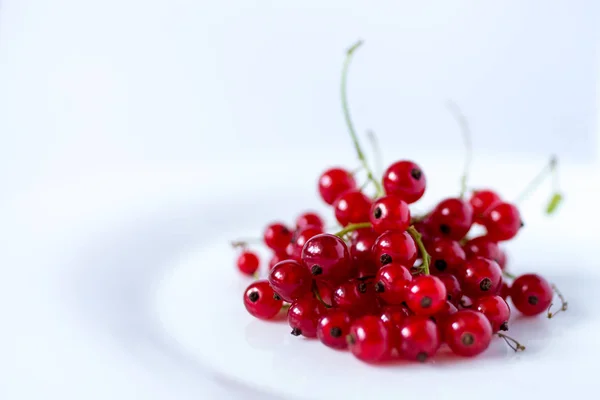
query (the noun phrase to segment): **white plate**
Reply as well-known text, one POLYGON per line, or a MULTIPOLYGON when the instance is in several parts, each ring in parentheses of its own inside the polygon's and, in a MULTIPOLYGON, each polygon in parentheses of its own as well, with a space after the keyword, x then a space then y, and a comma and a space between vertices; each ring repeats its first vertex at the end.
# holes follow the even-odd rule
MULTIPOLYGON (((242 293, 250 281, 237 273, 233 264, 234 253, 227 243, 234 237, 259 234, 264 224, 277 217, 289 220, 293 217, 291 210, 303 211, 315 188, 301 186, 285 193, 285 202, 278 193, 281 189, 274 185, 263 191, 238 193, 230 202, 223 202, 204 209, 206 224, 191 251, 171 261, 169 272, 158 289, 157 310, 164 329, 197 362, 238 383, 286 398, 447 398, 451 397, 501 399, 530 396, 568 396, 593 385, 593 358, 600 354, 597 333, 600 328, 600 313, 595 310, 600 299, 597 289, 600 282, 595 244, 596 214, 581 215, 583 210, 592 210, 597 201, 591 198, 589 183, 594 174, 582 169, 563 171, 563 176, 578 178, 563 183, 568 199, 558 217, 548 220, 542 217, 538 201, 545 196, 536 196, 523 209, 528 227, 510 247, 510 269, 515 272, 540 272, 558 285, 569 299, 570 309, 555 319, 514 317, 509 333, 528 346, 525 352, 516 354, 499 339, 495 339, 489 350, 475 359, 459 359, 445 353, 425 365, 406 363, 381 366, 365 365, 348 353, 329 349, 315 340, 293 337, 286 321, 262 322, 248 315, 242 303, 242 293)), ((501 186, 512 188, 516 172, 534 172, 533 166, 511 166, 506 169, 480 171, 501 186)), ((439 176, 444 177, 444 169, 438 166, 439 176)))

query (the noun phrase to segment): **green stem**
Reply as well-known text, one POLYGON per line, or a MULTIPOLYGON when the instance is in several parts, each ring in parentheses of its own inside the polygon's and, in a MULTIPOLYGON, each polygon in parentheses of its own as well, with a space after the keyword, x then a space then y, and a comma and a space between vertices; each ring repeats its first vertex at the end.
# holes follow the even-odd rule
POLYGON ((535 190, 536 190, 549 174, 554 174, 553 185, 553 189, 555 193, 558 193, 558 181, 556 173, 556 169, 558 161, 557 156, 552 156, 549 161, 538 174, 532 180, 519 195, 515 200, 515 204, 521 203, 523 201, 535 190))
POLYGON ((462 199, 466 195, 467 189, 468 173, 469 173, 472 160, 472 147, 471 132, 466 117, 462 113, 457 104, 452 101, 447 101, 447 107, 453 115, 460 127, 463 138, 466 153, 465 154, 465 161, 463 174, 461 178, 461 191, 460 196, 462 199))
POLYGON ((331 308, 332 306, 323 301, 323 300, 320 295, 318 288, 318 287, 315 281, 313 281, 313 283, 312 290, 315 297, 315 298, 323 304, 325 308, 331 308))
POLYGON ((346 123, 348 127, 357 155, 363 166, 367 174, 368 179, 373 182, 376 189, 376 197, 382 196, 384 192, 380 182, 374 177, 373 173, 368 164, 365 156, 362 150, 350 115, 347 94, 347 81, 348 71, 354 51, 361 46, 363 42, 359 41, 348 49, 342 72, 341 87, 341 92, 342 106, 346 123))
POLYGON ((508 278, 513 280, 517 278, 517 276, 507 271, 503 271, 503 275, 508 278))
POLYGON ((372 227, 371 223, 367 222, 361 222, 363 223, 358 223, 350 224, 348 225, 338 232, 333 235, 335 235, 341 238, 346 235, 346 234, 359 229, 369 228, 372 227))
POLYGON ((425 275, 429 275, 430 273, 429 267, 430 263, 430 256, 427 251, 422 241, 422 237, 420 233, 413 227, 415 226, 410 226, 406 231, 411 235, 420 251, 423 262, 422 268, 425 275))
POLYGON ((375 161, 375 173, 379 176, 381 176, 383 172, 383 167, 382 162, 383 160, 381 150, 378 139, 375 133, 370 129, 367 133, 367 139, 371 142, 371 146, 373 150, 375 161))

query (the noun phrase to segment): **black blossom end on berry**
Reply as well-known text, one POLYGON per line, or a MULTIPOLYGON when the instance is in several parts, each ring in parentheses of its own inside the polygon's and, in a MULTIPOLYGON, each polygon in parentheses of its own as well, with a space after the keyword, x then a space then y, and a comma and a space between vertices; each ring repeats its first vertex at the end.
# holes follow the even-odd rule
POLYGON ((291 332, 292 335, 295 336, 300 336, 302 333, 300 329, 298 328, 293 328, 291 332))
POLYGON ((492 282, 491 279, 487 278, 484 278, 480 283, 480 289, 483 291, 488 291, 490 290, 492 286, 492 282))
POLYGON ((351 334, 350 334, 346 336, 346 341, 349 345, 353 345, 356 341, 355 337, 351 334))
POLYGON ((502 331, 508 331, 508 322, 506 321, 504 322, 503 322, 499 328, 502 331))
POLYGON ((525 225, 523 221, 521 219, 520 224, 520 228, 523 228, 524 226, 525 225))
POLYGON ((422 363, 424 363, 427 359, 428 357, 426 353, 424 352, 419 352, 416 357, 416 360, 422 363))
POLYGON ((539 300, 537 296, 532 295, 528 297, 528 303, 531 305, 537 305, 538 301, 539 300))
POLYGON ((441 272, 446 270, 447 266, 447 262, 445 260, 441 259, 435 261, 434 265, 437 270, 441 272))
POLYGON ((281 230, 282 234, 287 236, 288 234, 289 236, 290 232, 288 228, 287 227, 283 227, 281 230))
POLYGON ((439 227, 440 232, 445 235, 449 235, 451 231, 451 228, 446 224, 441 224, 439 227))
POLYGON ((358 291, 361 293, 366 293, 367 289, 367 287, 366 283, 362 282, 358 284, 358 291))
POLYGON ((248 296, 249 300, 254 303, 255 302, 259 299, 259 293, 255 291, 254 291, 248 294, 248 296))
POLYGON ((273 296, 274 299, 277 300, 281 300, 281 297, 276 293, 274 293, 273 296))
POLYGON ((461 338, 461 342, 466 346, 472 346, 475 340, 474 337, 471 333, 466 332, 468 333, 463 334, 461 338))
POLYGON ((381 264, 384 265, 390 264, 392 261, 392 257, 388 254, 386 253, 381 255, 380 260, 381 264))
POLYGON ((322 268, 318 265, 313 265, 313 267, 311 269, 311 274, 315 276, 320 275, 324 272, 323 271, 322 268))
POLYGON ((385 290, 384 284, 380 281, 377 281, 374 286, 375 292, 379 293, 383 293, 385 290))
POLYGON ((447 297, 447 301, 452 302, 452 295, 448 294, 447 297))
POLYGON ((381 218, 382 214, 382 211, 380 206, 376 207, 373 213, 374 217, 377 219, 381 218))
POLYGON ((335 338, 337 338, 341 337, 342 333, 342 330, 338 327, 332 327, 330 330, 330 335, 335 338))
POLYGON ((411 176, 416 180, 420 180, 422 176, 422 171, 418 168, 413 168, 411 171, 411 176))
POLYGON ((431 297, 427 296, 425 296, 421 299, 420 304, 422 308, 427 308, 431 307, 432 303, 432 301, 431 297))

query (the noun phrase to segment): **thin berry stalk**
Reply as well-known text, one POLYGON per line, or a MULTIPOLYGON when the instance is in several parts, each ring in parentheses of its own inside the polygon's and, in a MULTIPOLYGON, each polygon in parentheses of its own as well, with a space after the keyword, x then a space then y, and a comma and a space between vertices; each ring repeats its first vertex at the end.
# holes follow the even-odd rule
POLYGON ((427 251, 422 241, 422 237, 420 233, 413 227, 415 226, 410 226, 406 231, 411 235, 420 251, 423 262, 422 268, 424 275, 429 275, 430 273, 429 267, 430 263, 430 256, 427 251))
POLYGON ((468 176, 472 160, 472 147, 471 132, 466 118, 461 111, 457 104, 452 101, 447 101, 447 107, 454 117, 459 125, 463 138, 465 149, 465 160, 463 174, 461 178, 461 187, 460 198, 464 198, 468 189, 468 176))
POLYGON ((350 224, 345 227, 341 230, 335 233, 334 235, 339 237, 342 238, 347 234, 353 231, 361 229, 370 228, 372 227, 372 224, 368 222, 361 222, 363 223, 358 223, 350 224))

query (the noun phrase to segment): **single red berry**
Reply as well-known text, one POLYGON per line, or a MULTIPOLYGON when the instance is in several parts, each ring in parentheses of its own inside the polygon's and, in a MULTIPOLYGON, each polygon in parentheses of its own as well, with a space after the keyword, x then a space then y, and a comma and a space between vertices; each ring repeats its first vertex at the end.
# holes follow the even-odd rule
POLYGON ((369 220, 370 211, 372 200, 359 190, 351 190, 345 192, 338 197, 334 204, 334 208, 336 220, 343 226, 353 223, 368 222, 369 220))
POLYGON ((410 204, 415 202, 423 196, 426 188, 426 178, 420 167, 416 163, 409 161, 398 161, 389 166, 383 175, 382 183, 386 194, 399 196, 406 202, 410 204))
POLYGON ((402 357, 408 360, 415 360, 420 362, 424 362, 429 358, 435 355, 441 344, 440 335, 436 323, 426 317, 420 316, 415 316, 406 318, 400 330, 400 346, 399 350, 402 357))
POLYGON ((314 236, 307 241, 304 246, 301 257, 303 263, 313 276, 319 279, 337 282, 347 279, 354 274, 353 267, 350 256, 349 250, 345 242, 337 236, 325 233, 314 236))
POLYGON ((252 275, 258 270, 260 261, 256 253, 249 251, 243 251, 239 256, 237 260, 237 266, 239 270, 243 273, 247 275, 252 275))
POLYGON ((302 265, 296 261, 292 260, 287 260, 279 263, 270 271, 269 278, 269 282, 275 293, 288 303, 305 296, 311 291, 312 285, 312 277, 309 271, 302 265))
POLYGON ((379 296, 386 304, 395 305, 400 305, 406 298, 405 290, 407 283, 412 280, 412 276, 409 270, 403 265, 395 263, 391 263, 380 268, 376 274, 374 287, 379 296))
POLYGON ((458 280, 454 275, 448 274, 441 274, 437 276, 442 282, 446 288, 447 300, 455 305, 459 303, 462 297, 462 290, 458 280))
POLYGON ((381 234, 389 230, 404 231, 409 227, 411 219, 410 211, 407 203, 398 196, 394 195, 390 195, 377 199, 373 204, 370 211, 370 221, 374 231, 381 234))
POLYGON ((430 269, 432 274, 450 273, 454 273, 465 263, 465 253, 458 242, 447 238, 439 237, 429 242, 426 249, 431 257, 430 269))
POLYGON ((471 357, 480 354, 488 348, 492 338, 492 327, 489 321, 482 313, 470 310, 461 310, 447 317, 443 330, 443 335, 444 339, 450 348, 455 354, 466 357, 471 357))
POLYGON ((269 270, 270 270, 279 262, 291 259, 285 252, 281 253, 275 252, 272 256, 269 262, 269 270))
POLYGON ((416 276, 406 287, 406 302, 410 310, 417 315, 429 316, 435 314, 443 307, 447 297, 446 289, 442 281, 438 278, 432 275, 416 276))
POLYGON ((375 362, 382 359, 390 347, 390 339, 388 329, 378 316, 365 316, 358 319, 351 325, 350 332, 347 338, 349 348, 353 355, 359 359, 366 362, 375 362))
POLYGON ((302 336, 313 338, 317 336, 317 328, 320 317, 325 314, 326 309, 322 303, 311 294, 293 302, 288 311, 288 322, 292 330, 291 334, 295 336, 304 335, 302 336))
POLYGON ((368 280, 364 281, 356 279, 352 279, 339 285, 333 292, 332 300, 335 307, 349 313, 356 318, 364 315, 374 315, 379 313, 380 307, 374 288, 373 282, 368 280))
POLYGON ((316 227, 322 230, 324 229, 324 223, 320 216, 313 212, 306 212, 298 216, 296 220, 296 224, 297 230, 300 230, 309 227, 316 227))
POLYGON ((292 243, 289 244, 286 249, 286 254, 291 258, 300 262, 302 250, 306 242, 311 238, 319 234, 323 233, 322 229, 317 227, 311 226, 298 231, 295 233, 292 243))
POLYGON ((392 263, 392 262, 408 266, 413 266, 418 256, 417 248, 414 240, 407 232, 389 231, 379 236, 373 245, 372 251, 374 260, 382 266, 392 263))
POLYGON ((352 319, 349 314, 343 311, 331 310, 320 318, 317 328, 317 336, 322 343, 329 347, 337 349, 344 349, 348 347, 346 338, 349 333, 351 322, 352 324, 352 319))
POLYGON ((292 233, 284 224, 280 223, 273 223, 268 225, 264 232, 264 241, 267 246, 277 252, 284 251, 292 239, 292 233))
POLYGON ((328 204, 332 205, 341 194, 349 190, 356 188, 356 183, 354 178, 351 173, 344 169, 340 168, 332 168, 325 171, 319 178, 318 187, 321 198, 328 204))
POLYGON ((481 257, 476 257, 467 261, 464 267, 459 271, 458 276, 464 294, 472 298, 496 294, 500 288, 502 283, 502 271, 496 261, 481 257))
POLYGON ((357 277, 374 276, 379 268, 379 264, 374 261, 372 253, 372 248, 374 243, 378 236, 379 235, 369 228, 367 229, 362 229, 355 231, 350 242, 350 252, 353 264, 357 267, 357 277))
POLYGON ((498 293, 504 300, 507 300, 510 295, 510 286, 504 279, 501 287, 498 293))
POLYGON ((487 230, 487 235, 491 240, 500 241, 505 241, 514 238, 523 225, 518 208, 510 203, 501 202, 496 204, 487 211, 483 219, 483 224, 487 230))
POLYGON ((536 274, 526 274, 520 276, 513 281, 510 290, 510 296, 515 307, 523 314, 527 316, 532 316, 537 315, 548 310, 553 298, 553 289, 546 279, 536 274))
POLYGON ((489 237, 485 236, 480 236, 469 240, 463 246, 467 259, 471 259, 477 257, 482 257, 493 260, 499 263, 499 260, 501 256, 499 247, 496 242, 492 241, 489 237))
POLYGON ((474 217, 474 222, 479 224, 483 224, 483 217, 486 212, 493 206, 497 203, 501 201, 501 199, 499 195, 493 191, 489 190, 478 190, 474 191, 469 201, 473 209, 474 217))
POLYGON ((470 204, 459 198, 447 198, 439 203, 432 212, 427 219, 431 232, 436 235, 456 240, 461 240, 467 234, 471 227, 473 222, 473 211, 470 204))
POLYGON ((274 292, 267 280, 258 280, 249 285, 244 293, 244 304, 248 312, 255 317, 261 319, 271 319, 277 315, 281 309, 283 304, 282 299, 274 296, 274 292))
POLYGON ((492 327, 493 332, 504 331, 508 330, 508 323, 510 315, 510 308, 504 299, 499 296, 496 295, 492 296, 485 296, 474 300, 473 308, 486 316, 492 327))

